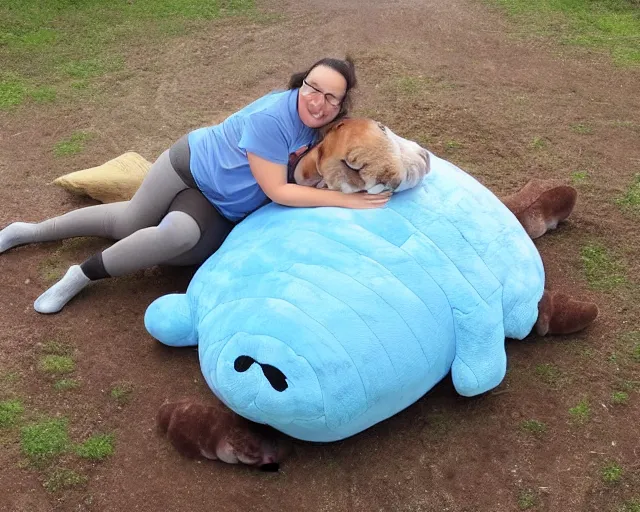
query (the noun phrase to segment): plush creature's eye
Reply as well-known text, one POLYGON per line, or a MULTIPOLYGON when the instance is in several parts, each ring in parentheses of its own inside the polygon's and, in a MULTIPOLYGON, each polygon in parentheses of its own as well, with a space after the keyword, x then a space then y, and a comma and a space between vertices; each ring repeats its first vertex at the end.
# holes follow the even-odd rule
POLYGON ((343 158, 342 163, 350 169, 354 171, 359 172, 364 166, 364 164, 355 164, 348 161, 344 159, 343 158))
POLYGON ((386 133, 386 127, 382 124, 379 122, 377 122, 378 127, 385 133, 386 133))

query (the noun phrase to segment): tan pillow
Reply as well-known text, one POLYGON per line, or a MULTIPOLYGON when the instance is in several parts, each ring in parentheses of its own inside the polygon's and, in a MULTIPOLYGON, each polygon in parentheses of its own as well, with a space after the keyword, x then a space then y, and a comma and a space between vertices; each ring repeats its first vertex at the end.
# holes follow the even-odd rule
POLYGON ((139 187, 152 164, 140 155, 134 152, 127 152, 99 166, 70 173, 55 179, 53 183, 73 193, 81 195, 87 195, 101 202, 106 203, 129 200, 139 187))

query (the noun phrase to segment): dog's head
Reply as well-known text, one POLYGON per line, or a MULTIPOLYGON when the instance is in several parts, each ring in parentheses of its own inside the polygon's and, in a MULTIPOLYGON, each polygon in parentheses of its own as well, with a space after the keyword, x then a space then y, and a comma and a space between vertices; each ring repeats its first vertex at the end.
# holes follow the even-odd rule
POLYGON ((401 191, 417 185, 429 171, 429 153, 416 143, 398 136, 387 127, 370 119, 344 119, 332 126, 321 141, 295 163, 294 177, 297 184, 341 191, 347 193, 366 191, 370 193, 379 193, 383 191, 401 191))

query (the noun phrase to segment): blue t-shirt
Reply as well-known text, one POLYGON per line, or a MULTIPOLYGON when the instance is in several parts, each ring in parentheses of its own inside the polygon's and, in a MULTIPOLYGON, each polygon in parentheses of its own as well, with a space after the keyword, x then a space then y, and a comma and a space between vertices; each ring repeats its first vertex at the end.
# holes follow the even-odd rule
POLYGON ((195 130, 189 133, 188 138, 191 153, 190 166, 195 181, 201 191, 224 216, 233 221, 238 221, 267 202, 268 198, 257 183, 250 169, 247 156, 247 151, 275 163, 286 165, 290 154, 315 142, 317 131, 303 124, 297 112, 298 88, 286 91, 271 93, 255 101, 229 117, 220 124, 195 130))

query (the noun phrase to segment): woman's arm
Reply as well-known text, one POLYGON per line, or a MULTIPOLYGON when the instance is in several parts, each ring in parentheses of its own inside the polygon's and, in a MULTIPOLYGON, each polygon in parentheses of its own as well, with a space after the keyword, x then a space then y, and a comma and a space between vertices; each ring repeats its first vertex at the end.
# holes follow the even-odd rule
POLYGON ((328 206, 363 209, 380 207, 387 203, 390 197, 390 193, 376 194, 358 193, 350 194, 324 189, 320 189, 287 183, 286 175, 287 171, 286 166, 271 162, 247 151, 248 160, 251 170, 257 182, 267 196, 274 202, 282 205, 294 207, 307 207, 328 206))

